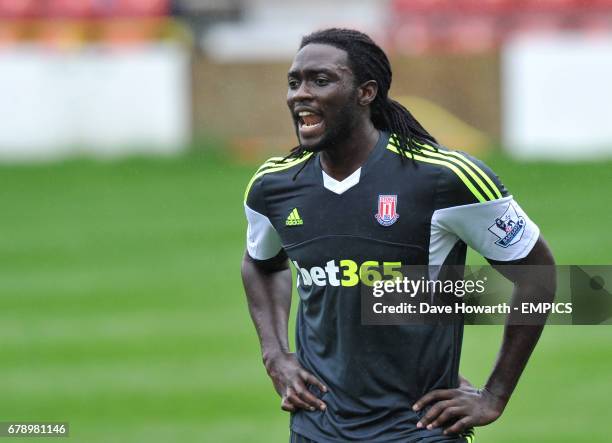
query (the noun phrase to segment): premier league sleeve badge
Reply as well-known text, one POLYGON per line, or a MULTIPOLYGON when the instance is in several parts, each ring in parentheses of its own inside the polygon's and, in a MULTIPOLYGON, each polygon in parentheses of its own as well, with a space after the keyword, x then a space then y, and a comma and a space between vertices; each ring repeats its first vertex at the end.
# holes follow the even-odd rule
POLYGON ((506 248, 520 241, 524 231, 526 222, 523 216, 519 215, 514 205, 511 202, 504 213, 500 216, 495 218, 494 224, 487 229, 499 239, 494 243, 501 247, 506 248))

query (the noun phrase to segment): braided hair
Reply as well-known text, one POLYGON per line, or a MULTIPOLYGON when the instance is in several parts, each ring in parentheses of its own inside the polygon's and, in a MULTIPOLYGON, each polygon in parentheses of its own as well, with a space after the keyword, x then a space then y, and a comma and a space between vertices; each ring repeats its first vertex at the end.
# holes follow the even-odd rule
MULTIPOLYGON (((373 125, 376 129, 388 132, 393 135, 392 141, 397 147, 402 159, 407 158, 420 149, 419 144, 430 144, 437 145, 437 141, 415 118, 406 108, 396 101, 389 98, 388 93, 392 80, 392 72, 390 63, 385 53, 368 35, 355 30, 339 28, 330 28, 309 34, 301 39, 300 50, 309 44, 327 44, 347 52, 349 65, 358 85, 370 80, 376 81, 378 85, 378 92, 376 98, 371 104, 371 117, 373 125)), ((299 158, 306 154, 305 148, 297 145, 286 158, 299 158)))

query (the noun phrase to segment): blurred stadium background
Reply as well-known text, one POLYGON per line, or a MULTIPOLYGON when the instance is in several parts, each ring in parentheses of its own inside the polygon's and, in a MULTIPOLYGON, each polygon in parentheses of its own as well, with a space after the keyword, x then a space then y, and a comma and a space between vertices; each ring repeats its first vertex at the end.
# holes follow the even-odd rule
MULTIPOLYGON (((0 421, 70 421, 73 442, 286 442, 287 419, 260 362, 257 339, 247 312, 237 269, 244 246, 243 189, 258 162, 270 153, 286 152, 296 142, 284 104, 286 70, 302 34, 328 26, 350 26, 369 32, 393 56, 394 84, 393 91, 444 144, 475 153, 493 167, 546 235, 560 264, 612 264, 610 192, 612 183, 612 0, 371 0, 290 2, 277 0, 0 0, 0 351, 0 421)), ((478 442, 608 442, 612 329, 605 326, 577 327, 551 326, 546 331, 504 416, 498 423, 477 431, 478 442)), ((461 371, 476 384, 483 383, 499 346, 501 327, 467 327, 461 371)), ((470 262, 483 263, 473 253, 470 262)))

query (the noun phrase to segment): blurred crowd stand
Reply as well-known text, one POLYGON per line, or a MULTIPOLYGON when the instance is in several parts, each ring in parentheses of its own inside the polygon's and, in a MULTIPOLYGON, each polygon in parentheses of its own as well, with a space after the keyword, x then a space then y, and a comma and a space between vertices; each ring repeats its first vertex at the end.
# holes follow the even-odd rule
MULTIPOLYGON (((0 0, 0 67, 18 61, 17 53, 32 54, 32 47, 49 59, 55 56, 55 65, 77 66, 81 57, 91 64, 97 53, 104 63, 115 63, 133 72, 114 70, 112 86, 121 88, 111 106, 123 109, 139 128, 156 127, 134 113, 158 103, 174 103, 176 109, 157 115, 180 115, 164 143, 185 143, 188 139, 211 135, 229 140, 240 155, 258 156, 260 151, 277 151, 295 144, 294 130, 285 109, 284 94, 287 68, 303 34, 329 26, 346 26, 367 32, 389 53, 394 67, 393 97, 403 97, 427 127, 435 128, 443 143, 469 150, 503 140, 507 97, 507 49, 521 35, 571 35, 604 40, 612 35, 612 0, 351 0, 295 2, 280 0, 0 0), (159 77, 159 86, 150 88, 150 97, 130 93, 128 78, 138 81, 139 76, 149 76, 152 51, 169 64, 179 64, 171 76, 159 77), (145 61, 127 66, 126 59, 137 60, 141 52, 145 61), (116 60, 108 53, 133 54, 116 60), (461 133, 448 128, 467 128, 461 133)), ((158 134, 141 132, 129 138, 126 123, 122 133, 107 137, 115 143, 149 145, 158 134)), ((82 112, 73 124, 82 126, 61 139, 63 143, 82 144, 90 141, 82 112)), ((100 96, 69 91, 66 95, 85 108, 100 96)), ((43 88, 53 88, 51 81, 42 70, 38 79, 43 88)), ((20 139, 0 136, 0 159, 9 142, 20 139)), ((86 91, 103 90, 101 78, 96 86, 89 80, 86 91)), ((24 122, 37 111, 22 107, 24 122)), ((0 114, 13 112, 12 106, 0 106, 0 114)), ((21 125, 4 129, 18 135, 21 125)), ((107 104, 89 108, 110 112, 107 104)), ((134 85, 134 90, 144 94, 142 85, 134 85)), ((89 71, 80 70, 82 79, 89 71)), ((26 88, 22 81, 16 88, 26 88)), ((576 77, 571 81, 586 82, 576 77)), ((600 70, 596 62, 592 70, 600 70)))
POLYGON ((400 53, 422 53, 434 51, 455 51, 459 52, 495 50, 508 39, 518 34, 527 32, 554 33, 569 31, 590 34, 608 34, 612 29, 612 0, 394 0, 391 4, 390 42, 393 48, 400 53))

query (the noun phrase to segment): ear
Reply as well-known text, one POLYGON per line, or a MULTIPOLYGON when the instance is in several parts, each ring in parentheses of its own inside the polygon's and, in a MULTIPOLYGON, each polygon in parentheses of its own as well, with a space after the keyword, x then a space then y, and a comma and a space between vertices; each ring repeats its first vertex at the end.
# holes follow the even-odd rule
POLYGON ((377 95, 378 89, 378 83, 374 80, 368 80, 358 87, 358 101, 359 105, 363 106, 367 106, 371 104, 375 99, 377 95))

